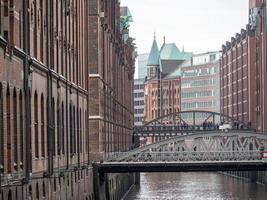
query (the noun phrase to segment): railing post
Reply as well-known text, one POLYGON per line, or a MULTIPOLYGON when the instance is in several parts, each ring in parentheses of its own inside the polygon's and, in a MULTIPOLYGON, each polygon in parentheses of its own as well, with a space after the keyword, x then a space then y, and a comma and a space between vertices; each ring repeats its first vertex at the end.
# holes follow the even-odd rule
POLYGON ((193 128, 195 131, 195 112, 193 112, 193 128))
POLYGON ((215 129, 215 113, 213 113, 212 119, 213 129, 215 129))

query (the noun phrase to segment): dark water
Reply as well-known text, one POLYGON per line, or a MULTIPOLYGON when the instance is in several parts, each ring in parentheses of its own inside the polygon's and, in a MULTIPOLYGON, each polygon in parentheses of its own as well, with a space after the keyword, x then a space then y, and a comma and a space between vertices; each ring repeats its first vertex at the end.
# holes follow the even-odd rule
POLYGON ((267 190, 264 186, 249 182, 239 179, 215 173, 145 173, 141 175, 141 180, 140 187, 135 187, 129 194, 126 198, 126 200, 267 200, 267 190))

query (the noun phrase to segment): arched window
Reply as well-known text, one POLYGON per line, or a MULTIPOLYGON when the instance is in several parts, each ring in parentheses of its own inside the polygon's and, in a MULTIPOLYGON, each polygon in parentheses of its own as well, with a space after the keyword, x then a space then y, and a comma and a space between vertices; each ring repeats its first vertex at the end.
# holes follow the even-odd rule
POLYGON ((74 145, 73 143, 74 153, 78 152, 77 151, 77 143, 76 134, 77 136, 76 131, 76 117, 75 112, 76 114, 75 109, 75 108, 73 105, 73 141, 74 145))
POLYGON ((81 152, 80 151, 80 139, 81 141, 80 132, 80 121, 79 110, 77 107, 77 118, 76 122, 77 122, 76 126, 77 126, 76 130, 77 140, 77 153, 81 152))
POLYGON ((47 196, 46 195, 46 191, 45 184, 44 180, 42 184, 42 189, 43 197, 47 196))
POLYGON ((19 98, 19 123, 20 129, 19 127, 20 133, 20 137, 19 135, 20 139, 18 140, 20 140, 19 144, 20 146, 19 150, 20 154, 20 160, 19 165, 20 163, 20 168, 23 169, 23 165, 24 151, 23 147, 24 143, 24 128, 23 123, 24 119, 23 114, 23 103, 22 92, 20 89, 19 98))
POLYGON ((87 110, 85 110, 85 115, 84 120, 85 118, 84 124, 85 122, 84 131, 85 135, 86 133, 86 151, 88 154, 89 150, 89 137, 87 125, 88 121, 87 123, 88 118, 87 114, 87 110))
POLYGON ((36 199, 38 200, 39 198, 39 185, 40 184, 36 183, 36 199))
POLYGON ((55 134, 55 102, 53 97, 52 100, 52 125, 51 123, 52 127, 52 133, 53 137, 52 142, 53 151, 52 149, 53 155, 54 156, 56 155, 55 150, 56 152, 55 145, 55 140, 56 142, 55 137, 56 137, 55 134))
POLYGON ((57 100, 57 155, 60 155, 61 147, 61 112, 59 100, 57 100))
POLYGON ((62 108, 61 106, 62 112, 61 111, 62 117, 61 116, 62 123, 61 130, 62 140, 62 154, 65 154, 65 126, 64 128, 65 123, 64 108, 64 104, 62 101, 62 108))
POLYGON ((45 119, 44 101, 44 97, 42 93, 41 96, 41 153, 42 157, 45 157, 45 132, 44 127, 45 129, 45 124, 43 123, 45 123, 44 119, 45 119))
POLYGON ((70 120, 70 153, 72 156, 73 152, 73 121, 72 106, 72 101, 69 106, 69 110, 70 120))
POLYGON ((54 185, 53 183, 54 187, 54 192, 58 191, 57 190, 57 187, 56 178, 54 178, 54 185))
POLYGON ((34 133, 35 137, 35 157, 38 158, 39 158, 39 140, 38 125, 38 98, 37 91, 35 91, 34 96, 34 129, 35 135, 34 133))
POLYGON ((82 131, 82 120, 83 122, 82 117, 82 112, 80 108, 80 115, 79 120, 80 118, 79 123, 80 123, 79 130, 80 140, 79 141, 80 145, 79 149, 80 149, 79 153, 82 153, 83 151, 83 142, 84 140, 83 135, 84 131, 82 131))
POLYGON ((38 16, 39 20, 39 25, 41 30, 40 31, 40 60, 43 61, 43 50, 44 36, 44 32, 43 27, 44 29, 43 20, 43 0, 40 0, 40 7, 38 15, 40 16, 38 16))
POLYGON ((3 125, 4 121, 3 120, 3 93, 2 84, 0 81, 0 173, 3 169, 4 165, 4 135, 3 131, 4 133, 3 125))
POLYGON ((11 142, 11 112, 10 108, 11 110, 10 99, 10 94, 9 85, 7 85, 6 100, 7 107, 5 108, 7 109, 6 113, 7 121, 6 120, 7 124, 7 169, 8 173, 11 173, 11 169, 12 165, 11 160, 11 154, 12 156, 11 151, 12 151, 11 146, 12 145, 11 142))
POLYGON ((8 200, 12 200, 12 194, 11 190, 9 190, 8 195, 8 200))
POLYGON ((32 187, 33 186, 29 185, 29 190, 28 188, 29 192, 28 193, 29 199, 32 199, 32 187))
POLYGON ((16 88, 14 88, 13 93, 13 131, 14 135, 13 133, 14 147, 14 167, 16 171, 18 168, 18 131, 17 127, 18 128, 17 124, 18 120, 17 119, 17 99, 16 88))

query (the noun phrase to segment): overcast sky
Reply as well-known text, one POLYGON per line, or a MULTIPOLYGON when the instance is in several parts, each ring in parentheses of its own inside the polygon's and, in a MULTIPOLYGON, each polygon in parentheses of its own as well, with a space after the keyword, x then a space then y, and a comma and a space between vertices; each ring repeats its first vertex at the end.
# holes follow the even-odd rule
POLYGON ((248 22, 248 0, 121 0, 121 5, 129 7, 134 21, 131 25, 131 36, 136 38, 137 48, 139 54, 149 52, 152 44, 154 32, 156 32, 157 43, 161 47, 163 40, 164 35, 167 43, 175 42, 180 50, 184 45, 185 51, 196 53, 211 51, 220 50, 223 43, 228 40, 243 28, 244 28, 248 22))

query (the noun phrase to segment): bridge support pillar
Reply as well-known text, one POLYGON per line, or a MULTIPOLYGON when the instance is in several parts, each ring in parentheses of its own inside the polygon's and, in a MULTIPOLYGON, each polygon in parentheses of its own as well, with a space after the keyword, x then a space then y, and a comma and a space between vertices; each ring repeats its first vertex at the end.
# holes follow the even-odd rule
POLYGON ((257 171, 253 171, 251 172, 250 173, 250 181, 254 183, 258 182, 257 181, 257 171))
POLYGON ((134 174, 135 180, 134 184, 136 185, 140 185, 140 173, 136 173, 134 174))
POLYGON ((134 136, 133 139, 133 143, 135 148, 140 146, 140 138, 136 136, 134 136))
POLYGON ((105 174, 99 174, 98 171, 98 166, 95 164, 93 164, 93 177, 94 191, 95 199, 102 200, 106 200, 106 191, 105 178, 105 174))

